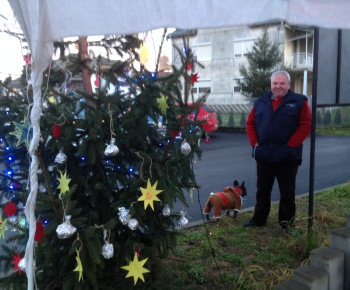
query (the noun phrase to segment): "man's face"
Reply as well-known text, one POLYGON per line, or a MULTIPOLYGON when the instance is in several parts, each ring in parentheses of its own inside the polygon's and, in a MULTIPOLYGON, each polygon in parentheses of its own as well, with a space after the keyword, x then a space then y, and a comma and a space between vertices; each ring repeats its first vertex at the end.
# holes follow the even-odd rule
POLYGON ((287 93, 290 87, 287 76, 283 74, 278 74, 274 76, 271 82, 271 90, 274 98, 284 97, 287 93))

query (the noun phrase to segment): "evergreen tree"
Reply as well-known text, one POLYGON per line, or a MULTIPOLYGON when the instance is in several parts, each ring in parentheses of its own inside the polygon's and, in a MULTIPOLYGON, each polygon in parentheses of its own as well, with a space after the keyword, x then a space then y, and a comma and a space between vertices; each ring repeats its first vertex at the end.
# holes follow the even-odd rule
POLYGON ((240 126, 245 126, 246 124, 246 116, 244 110, 241 115, 240 124, 240 126))
POLYGON ((326 125, 330 125, 331 123, 331 111, 329 110, 328 109, 325 113, 323 120, 323 124, 326 125))
POLYGON ((228 125, 229 127, 233 127, 235 126, 234 115, 232 110, 229 115, 228 125))
POLYGON ((220 111, 217 112, 217 117, 219 124, 219 126, 222 126, 223 122, 222 119, 222 115, 220 111))
POLYGON ((337 125, 341 124, 341 115, 340 110, 337 110, 334 118, 334 124, 338 124, 337 125))
POLYGON ((237 84, 241 87, 242 93, 247 99, 256 98, 271 90, 271 82, 270 78, 273 72, 282 69, 286 69, 283 65, 283 54, 280 50, 277 44, 271 42, 267 29, 265 29, 261 37, 256 40, 253 45, 251 50, 247 55, 248 66, 246 67, 240 64, 239 71, 241 78, 237 78, 237 84))
MULTIPOLYGON (((191 160, 195 154, 200 157, 201 152, 198 146, 198 137, 191 133, 190 128, 198 125, 196 120, 190 121, 186 116, 200 105, 198 101, 189 106, 187 102, 191 86, 191 77, 187 73, 188 63, 195 61, 190 50, 180 56, 184 65, 169 76, 157 78, 156 74, 148 71, 141 65, 139 70, 135 68, 135 61, 140 60, 136 50, 141 44, 139 38, 132 36, 120 36, 116 38, 106 38, 101 45, 110 49, 114 49, 124 58, 110 67, 95 71, 97 78, 106 80, 105 88, 100 85, 97 92, 79 91, 69 91, 65 85, 67 81, 62 75, 62 68, 51 65, 43 83, 43 110, 41 120, 41 140, 36 152, 40 165, 38 176, 39 187, 35 211, 37 222, 35 257, 35 277, 39 289, 132 289, 135 280, 136 287, 150 290, 158 274, 158 259, 166 256, 176 244, 176 223, 186 226, 185 214, 169 212, 176 201, 187 204, 184 192, 197 186, 191 167, 191 160), (127 267, 139 259, 144 281, 127 267), (127 91, 116 90, 113 94, 108 94, 106 88, 111 82, 117 87, 128 87, 127 91), (161 117, 166 125, 165 136, 159 134, 156 125, 161 117), (185 99, 181 94, 181 78, 186 82, 185 99), (129 273, 134 279, 125 278, 129 273), (111 248, 115 249, 111 258, 111 248), (49 87, 45 96, 47 83, 49 87)), ((8 244, 2 246, 5 254, 0 257, 7 270, 21 268, 18 263, 23 257, 28 231, 23 210, 28 194, 27 183, 29 163, 26 146, 30 141, 30 129, 25 121, 32 99, 31 89, 10 97, 0 97, 0 108, 5 114, 0 114, 0 158, 5 161, 6 172, 1 173, 0 195, 6 202, 2 205, 0 237, 2 233, 8 244), (15 235, 9 235, 10 227, 17 231, 15 235)), ((16 271, 4 279, 1 286, 13 289, 26 289, 26 276, 16 271)), ((77 57, 65 72, 89 70, 89 60, 77 57)), ((56 43, 58 49, 65 50, 66 43, 56 43)))
POLYGON ((323 123, 322 115, 320 111, 318 110, 317 109, 316 116, 316 124, 318 125, 322 125, 323 123))
POLYGON ((349 121, 349 116, 348 107, 342 107, 341 110, 341 118, 344 123, 348 123, 349 121))

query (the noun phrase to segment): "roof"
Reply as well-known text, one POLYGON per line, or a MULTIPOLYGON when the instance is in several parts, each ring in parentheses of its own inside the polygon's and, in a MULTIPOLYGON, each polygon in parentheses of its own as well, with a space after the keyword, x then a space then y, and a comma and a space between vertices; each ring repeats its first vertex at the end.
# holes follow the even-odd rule
POLYGON ((177 29, 173 32, 168 34, 167 37, 169 39, 179 38, 183 36, 187 35, 187 34, 189 30, 189 35, 192 36, 198 35, 197 34, 197 29, 188 30, 182 29, 177 29))

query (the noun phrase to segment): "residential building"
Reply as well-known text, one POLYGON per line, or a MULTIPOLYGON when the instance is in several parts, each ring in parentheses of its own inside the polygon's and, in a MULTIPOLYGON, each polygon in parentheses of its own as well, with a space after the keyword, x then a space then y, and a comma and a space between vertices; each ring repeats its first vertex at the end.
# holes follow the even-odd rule
MULTIPOLYGON (((279 46, 284 55, 285 64, 291 68, 291 74, 292 80, 291 87, 296 92, 311 96, 312 86, 313 52, 313 29, 300 27, 292 27, 283 22, 273 22, 273 23, 210 29, 192 30, 188 32, 185 30, 176 30, 168 36, 178 48, 182 49, 184 45, 183 38, 187 39, 187 34, 189 39, 189 45, 196 55, 198 60, 204 67, 196 66, 193 71, 198 74, 199 79, 193 90, 195 99, 205 92, 211 92, 205 102, 216 110, 224 113, 233 111, 238 113, 250 111, 250 102, 243 95, 240 88, 237 83, 237 79, 241 77, 239 73, 239 65, 247 66, 247 61, 246 56, 257 39, 262 36, 264 29, 267 29, 271 40, 279 46)), ((173 63, 175 66, 180 65, 180 59, 175 48, 173 54, 173 63)))

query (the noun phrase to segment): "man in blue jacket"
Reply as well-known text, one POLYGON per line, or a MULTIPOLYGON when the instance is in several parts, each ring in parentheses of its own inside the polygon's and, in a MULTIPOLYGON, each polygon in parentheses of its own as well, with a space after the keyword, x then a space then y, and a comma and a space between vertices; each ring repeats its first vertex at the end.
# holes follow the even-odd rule
POLYGON ((253 155, 257 164, 257 181, 256 204, 253 218, 248 222, 244 224, 245 227, 260 226, 265 226, 270 211, 271 203, 271 194, 275 178, 277 179, 280 192, 280 199, 278 216, 279 222, 282 228, 286 233, 290 232, 288 228, 292 227, 296 209, 295 202, 295 195, 296 177, 298 168, 302 161, 302 143, 311 131, 311 111, 307 102, 307 98, 303 95, 295 93, 290 89, 290 77, 287 71, 278 71, 271 76, 271 91, 261 96, 255 101, 254 106, 247 119, 246 126, 247 133, 250 143, 253 148, 253 155))

